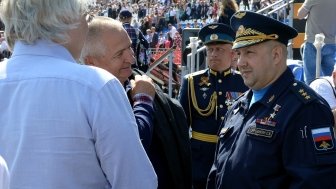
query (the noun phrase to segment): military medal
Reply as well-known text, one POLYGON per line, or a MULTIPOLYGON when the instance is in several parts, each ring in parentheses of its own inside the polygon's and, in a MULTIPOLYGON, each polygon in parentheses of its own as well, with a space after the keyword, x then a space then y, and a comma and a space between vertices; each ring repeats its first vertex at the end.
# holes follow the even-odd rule
POLYGON ((255 123, 256 122, 258 124, 269 126, 275 127, 276 123, 275 121, 268 120, 268 118, 264 119, 256 119, 255 123))

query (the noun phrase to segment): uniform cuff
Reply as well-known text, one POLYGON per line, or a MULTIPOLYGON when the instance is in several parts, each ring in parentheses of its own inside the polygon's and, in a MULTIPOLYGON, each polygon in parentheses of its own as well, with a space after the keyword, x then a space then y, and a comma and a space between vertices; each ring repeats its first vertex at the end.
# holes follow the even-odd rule
POLYGON ((153 98, 151 96, 144 93, 138 93, 140 94, 136 94, 133 98, 133 102, 134 102, 133 106, 140 104, 146 104, 152 107, 153 109, 153 98))

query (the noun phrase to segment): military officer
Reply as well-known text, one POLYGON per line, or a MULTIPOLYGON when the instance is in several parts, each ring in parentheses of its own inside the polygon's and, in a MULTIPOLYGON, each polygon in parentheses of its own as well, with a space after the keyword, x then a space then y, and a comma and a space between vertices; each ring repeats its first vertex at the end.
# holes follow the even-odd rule
POLYGON ((225 120, 219 132, 219 139, 216 151, 215 160, 210 172, 206 189, 235 189, 239 188, 250 189, 315 189, 336 188, 336 157, 335 138, 332 127, 334 123, 333 116, 328 103, 306 85, 296 80, 286 64, 287 56, 287 45, 289 40, 297 36, 297 31, 291 27, 268 17, 252 12, 242 11, 234 14, 231 20, 231 26, 236 32, 236 38, 232 47, 238 51, 238 67, 245 83, 250 89, 236 101, 226 115, 225 120))
POLYGON ((217 134, 219 127, 223 122, 225 113, 232 103, 237 97, 248 89, 244 84, 241 76, 230 67, 234 54, 232 50, 232 43, 234 39, 234 31, 227 25, 215 23, 216 24, 210 24, 202 28, 199 33, 199 37, 206 47, 208 68, 204 70, 186 75, 182 81, 182 85, 179 95, 179 99, 185 111, 188 118, 188 122, 192 131, 191 143, 192 153, 193 185, 194 189, 205 189, 206 185, 206 180, 214 158, 215 147, 217 140, 217 134))

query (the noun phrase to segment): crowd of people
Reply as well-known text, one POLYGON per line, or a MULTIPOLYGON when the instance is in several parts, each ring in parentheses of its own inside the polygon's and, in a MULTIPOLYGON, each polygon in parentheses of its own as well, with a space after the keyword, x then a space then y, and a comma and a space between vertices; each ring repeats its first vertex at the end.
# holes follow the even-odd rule
MULTIPOLYGON (((218 2, 207 2, 187 3, 181 12, 177 14, 178 4, 167 0, 148 5, 144 1, 136 4, 115 2, 92 4, 85 0, 56 1, 52 0, 2 0, 0 6, 0 17, 4 24, 2 41, 11 52, 0 64, 0 97, 2 101, 0 111, 0 189, 24 188, 47 189, 65 188, 162 189, 214 189, 229 188, 266 189, 336 188, 336 141, 335 137, 336 69, 328 77, 317 79, 308 85, 295 79, 293 72, 287 65, 287 43, 298 35, 297 31, 284 23, 250 10, 245 2, 225 0, 218 4, 217 11, 213 11, 218 2), (199 27, 198 37, 205 46, 207 68, 184 76, 177 99, 169 97, 146 73, 151 56, 146 57, 146 49, 176 46, 181 49, 179 35, 189 24, 181 18, 196 20, 194 27, 199 27), (165 15, 162 26, 150 15, 165 15), (165 30, 167 39, 160 43, 165 30), (243 4, 245 10, 240 10, 238 4, 243 4), (206 19, 214 19, 207 24, 206 19)), ((310 0, 306 0, 302 7, 302 15, 312 14, 310 0)), ((251 0, 253 9, 260 9, 263 2, 251 0)))

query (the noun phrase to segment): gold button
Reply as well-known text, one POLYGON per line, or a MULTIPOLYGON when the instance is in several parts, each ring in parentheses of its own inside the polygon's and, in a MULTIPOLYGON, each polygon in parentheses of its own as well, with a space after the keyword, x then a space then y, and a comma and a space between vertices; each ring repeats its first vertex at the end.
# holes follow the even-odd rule
POLYGON ((221 120, 224 120, 224 116, 223 117, 222 115, 221 120))
POLYGON ((223 108, 223 106, 224 105, 220 104, 220 108, 223 108))
POLYGON ((220 91, 217 93, 220 95, 222 95, 222 92, 220 91))
POLYGON ((218 83, 222 83, 222 80, 220 79, 219 78, 218 83))

